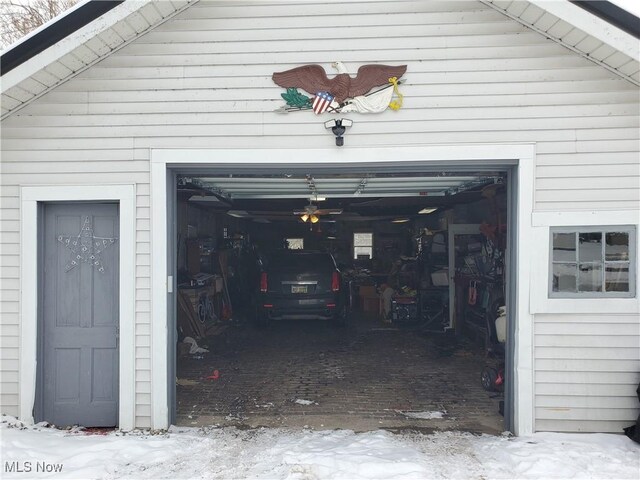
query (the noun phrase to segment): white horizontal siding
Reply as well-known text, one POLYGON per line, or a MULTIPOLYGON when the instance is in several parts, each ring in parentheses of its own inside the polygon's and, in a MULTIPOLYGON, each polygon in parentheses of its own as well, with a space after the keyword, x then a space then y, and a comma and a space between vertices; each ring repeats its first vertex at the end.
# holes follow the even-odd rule
POLYGON ((535 389, 536 429, 541 430, 620 432, 622 426, 628 426, 634 422, 638 414, 638 399, 636 393, 640 379, 640 319, 633 315, 602 316, 598 315, 537 315, 535 319, 535 389))
POLYGON ((591 419, 587 420, 583 419, 579 423, 574 420, 556 419, 551 420, 541 419, 536 420, 536 427, 538 431, 574 432, 607 432, 620 433, 623 429, 633 424, 627 420, 595 420, 591 419))
POLYGON ((2 405, 2 412, 14 416, 18 414, 18 390, 19 332, 18 317, 15 298, 18 287, 12 273, 8 278, 3 274, 7 268, 2 265, 3 279, 0 301, 0 317, 2 321, 0 328, 0 405, 2 405))
MULTIPOLYGON (((17 391, 19 240, 19 188, 20 184, 136 183, 136 425, 150 426, 151 379, 150 341, 150 225, 149 148, 327 148, 333 141, 313 113, 276 114, 272 111, 282 105, 281 89, 271 82, 271 73, 307 63, 322 63, 328 71, 330 62, 343 60, 352 71, 364 63, 408 64, 401 88, 405 98, 403 110, 368 116, 356 114, 346 141, 349 146, 461 143, 536 143, 536 209, 629 208, 638 205, 638 168, 639 113, 638 88, 476 1, 417 1, 332 3, 330 11, 318 2, 276 4, 202 1, 42 97, 2 122, 2 186, 0 206, 2 285, 7 287, 7 300, 3 300, 3 341, 15 346, 3 366, 2 386, 17 391)), ((617 375, 615 385, 630 385, 632 345, 611 339, 603 351, 619 351, 616 358, 578 360, 555 355, 556 349, 573 348, 575 354, 587 355, 593 345, 582 342, 580 335, 608 334, 606 325, 589 321, 577 328, 537 325, 536 339, 560 335, 566 337, 566 344, 542 344, 536 374, 551 375, 545 382, 562 383, 552 375, 564 375, 567 382, 610 372, 617 375), (594 365, 589 373, 571 362, 594 365)), ((618 318, 613 322, 621 335, 633 335, 634 323, 618 318)), ((3 396, 3 411, 16 412, 17 394, 3 396)), ((91 46, 96 54, 115 41, 106 36, 91 46)), ((48 73, 59 78, 69 73, 58 63, 48 73)), ((119 27, 124 35, 131 35, 136 22, 119 27)), ((71 69, 78 67, 70 56, 64 63, 71 69)), ((605 425, 608 420, 587 420, 605 425)))

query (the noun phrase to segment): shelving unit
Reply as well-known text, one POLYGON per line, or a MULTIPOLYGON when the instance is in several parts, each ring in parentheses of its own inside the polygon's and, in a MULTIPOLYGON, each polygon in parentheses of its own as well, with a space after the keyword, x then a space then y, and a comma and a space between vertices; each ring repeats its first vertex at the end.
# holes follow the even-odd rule
POLYGON ((497 316, 497 307, 504 304, 504 284, 502 258, 502 252, 480 232, 480 225, 452 225, 453 234, 449 243, 452 248, 451 255, 453 270, 452 274, 454 287, 450 293, 455 299, 455 307, 451 313, 452 323, 457 334, 471 337, 487 346, 489 341, 487 328, 490 321, 494 321, 497 316))
POLYGON ((418 310, 423 330, 441 332, 449 328, 449 266, 447 232, 443 231, 437 231, 427 235, 421 236, 419 252, 421 278, 419 282, 418 299, 418 310))

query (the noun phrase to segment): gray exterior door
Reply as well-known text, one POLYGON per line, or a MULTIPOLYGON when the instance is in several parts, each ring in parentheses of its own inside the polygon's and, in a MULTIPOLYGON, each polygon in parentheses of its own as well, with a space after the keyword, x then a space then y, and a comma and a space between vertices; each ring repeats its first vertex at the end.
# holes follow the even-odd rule
POLYGON ((118 205, 111 204, 67 203, 45 205, 43 211, 41 278, 42 293, 40 314, 39 389, 40 412, 36 411, 36 418, 61 426, 75 425, 92 426, 118 426, 118 394, 119 256, 118 205))

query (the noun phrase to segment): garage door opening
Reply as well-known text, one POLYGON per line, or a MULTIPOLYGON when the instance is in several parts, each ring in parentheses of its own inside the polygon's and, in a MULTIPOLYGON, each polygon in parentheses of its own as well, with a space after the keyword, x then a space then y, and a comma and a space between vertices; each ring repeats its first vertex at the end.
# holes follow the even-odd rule
POLYGON ((397 173, 372 170, 337 173, 310 170, 253 174, 215 171, 176 175, 175 261, 177 266, 175 424, 188 426, 219 425, 332 428, 361 430, 407 428, 464 430, 497 434, 505 429, 503 419, 507 330, 507 248, 509 244, 509 176, 507 171, 417 171, 397 173))

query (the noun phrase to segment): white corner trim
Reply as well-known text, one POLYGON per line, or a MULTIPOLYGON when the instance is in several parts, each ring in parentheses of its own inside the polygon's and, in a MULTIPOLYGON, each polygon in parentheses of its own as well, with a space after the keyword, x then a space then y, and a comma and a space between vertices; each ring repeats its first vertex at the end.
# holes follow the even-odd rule
POLYGON ((636 294, 634 298, 549 298, 548 292, 549 286, 550 231, 551 227, 575 227, 632 225, 636 227, 636 238, 640 232, 640 210, 606 210, 596 211, 592 210, 576 211, 548 211, 534 212, 532 216, 533 231, 532 236, 536 249, 532 249, 532 259, 535 265, 530 296, 531 314, 640 314, 640 295, 638 295, 638 274, 640 270, 640 261, 637 250, 635 255, 636 263, 635 267, 636 275, 636 294))
POLYGON ((519 436, 530 435, 535 431, 534 384, 534 332, 533 328, 534 318, 530 313, 529 302, 529 295, 532 279, 532 259, 530 254, 535 248, 533 241, 531 219, 534 204, 536 155, 535 147, 531 146, 527 153, 519 158, 517 173, 517 222, 516 229, 517 259, 516 290, 516 311, 514 339, 514 420, 513 433, 519 436))
POLYGON ((175 149, 151 149, 151 170, 152 284, 151 288, 152 316, 152 427, 167 428, 169 421, 168 415, 167 336, 168 319, 167 310, 167 277, 168 273, 167 238, 167 171, 168 167, 207 166, 226 166, 260 164, 264 166, 303 165, 335 165, 336 169, 356 165, 365 166, 391 162, 426 166, 430 163, 439 164, 444 162, 451 168, 474 161, 481 161, 490 164, 518 165, 517 174, 518 191, 517 232, 518 255, 516 333, 514 367, 514 434, 529 435, 534 432, 533 321, 529 304, 529 292, 531 281, 532 220, 535 176, 535 146, 531 144, 499 144, 459 145, 428 145, 397 147, 322 149, 175 149))
POLYGON ((151 427, 155 429, 167 429, 169 425, 169 410, 168 359, 169 353, 168 334, 169 323, 167 289, 168 264, 167 221, 167 167, 165 163, 151 162, 151 189, 150 193, 151 205, 151 376, 151 427))
MULTIPOLYGON (((1 89, 3 93, 40 70, 61 58, 89 40, 154 0, 137 0, 135 1, 125 1, 58 42, 2 76, 1 89)), ((60 17, 53 20, 58 21, 60 17)))
POLYGON ((640 46, 638 40, 626 32, 568 1, 546 0, 529 0, 530 3, 544 10, 590 35, 619 51, 629 56, 634 59, 638 59, 640 52, 640 46))
POLYGON ((135 185, 57 185, 53 186, 20 186, 21 204, 21 249, 20 282, 21 286, 20 301, 20 347, 19 370, 20 385, 19 396, 19 419, 32 424, 36 390, 37 345, 38 265, 38 202, 74 201, 113 201, 119 203, 120 254, 119 267, 120 273, 119 284, 120 306, 119 310, 120 330, 119 359, 119 429, 130 430, 135 427, 135 229, 135 185))

